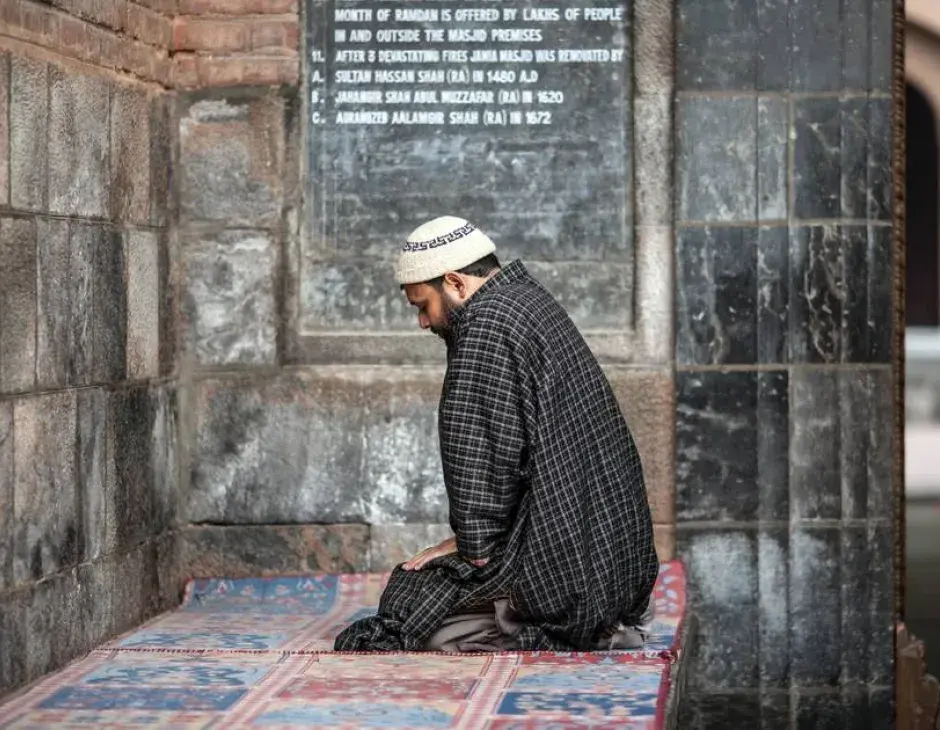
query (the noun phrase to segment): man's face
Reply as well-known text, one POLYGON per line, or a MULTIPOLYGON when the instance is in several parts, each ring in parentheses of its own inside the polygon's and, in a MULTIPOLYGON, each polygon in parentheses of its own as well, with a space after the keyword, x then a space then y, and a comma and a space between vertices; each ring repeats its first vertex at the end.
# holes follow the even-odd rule
POLYGON ((419 326, 423 329, 429 329, 447 342, 451 332, 451 313, 457 309, 461 303, 458 298, 449 292, 449 286, 446 281, 440 288, 425 283, 417 284, 410 284, 405 286, 405 293, 409 301, 418 311, 418 318, 419 326))

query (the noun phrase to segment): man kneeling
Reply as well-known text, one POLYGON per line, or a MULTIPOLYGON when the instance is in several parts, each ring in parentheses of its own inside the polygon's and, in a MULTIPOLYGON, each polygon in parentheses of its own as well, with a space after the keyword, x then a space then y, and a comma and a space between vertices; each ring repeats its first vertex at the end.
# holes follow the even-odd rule
POLYGON ((336 650, 435 650, 456 651, 625 649, 640 646, 644 641, 658 565, 640 457, 604 372, 566 312, 517 260, 501 269, 491 240, 467 220, 446 216, 415 229, 399 255, 396 275, 423 328, 432 330, 447 343, 447 367, 439 409, 440 449, 454 537, 426 550, 395 569, 382 596, 377 615, 354 623, 337 637, 336 650))

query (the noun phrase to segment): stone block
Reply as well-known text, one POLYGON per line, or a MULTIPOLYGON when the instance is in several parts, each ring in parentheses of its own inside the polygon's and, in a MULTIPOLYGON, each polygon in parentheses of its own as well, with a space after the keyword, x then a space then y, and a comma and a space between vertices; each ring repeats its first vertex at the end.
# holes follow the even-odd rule
POLYGON ((129 231, 124 234, 124 259, 126 268, 127 306, 126 345, 126 367, 128 379, 139 380, 159 376, 159 344, 161 308, 159 298, 159 265, 158 238, 154 231, 129 231))
POLYGON ((757 376, 755 372, 678 372, 677 377, 676 432, 676 464, 677 516, 679 521, 720 520, 750 521, 756 519, 758 508, 757 376))
POLYGON ((310 522, 327 523, 353 522, 379 524, 410 522, 440 523, 448 520, 436 431, 436 408, 440 393, 440 372, 415 370, 404 377, 378 370, 320 370, 255 380, 225 379, 200 382, 194 407, 196 416, 188 515, 191 522, 258 524, 310 522))
POLYGON ((24 591, 5 594, 0 602, 0 644, 4 649, 0 654, 0 696, 4 696, 10 691, 19 687, 28 680, 27 659, 27 618, 28 592, 24 591))
POLYGON ((207 365, 240 364, 251 365, 272 364, 276 361, 277 310, 274 292, 278 258, 276 242, 268 233, 257 231, 229 231, 195 238, 186 242, 183 254, 185 271, 183 304, 188 330, 185 335, 198 361, 207 365))
POLYGON ((676 237, 676 357, 680 364, 734 364, 755 362, 757 354, 758 315, 758 230, 748 227, 720 228, 695 228, 680 228, 676 237))
POLYGON ((716 13, 708 0, 679 0, 677 5, 676 48, 676 85, 679 90, 748 90, 756 88, 758 56, 757 55, 759 4, 745 0, 733 0, 725 4, 721 13, 716 13))
POLYGON ((789 535, 786 527, 762 528, 758 536, 758 549, 757 562, 758 574, 759 676, 762 687, 788 689, 790 676, 789 617, 788 591, 789 585, 789 535))
POLYGON ((281 217, 285 123, 283 102, 274 95, 253 99, 217 99, 196 101, 182 111, 179 130, 180 147, 179 168, 179 197, 181 221, 217 221, 233 227, 276 227, 281 217))
POLYGON ((369 571, 369 527, 365 525, 271 525, 265 526, 236 526, 222 527, 194 526, 185 528, 181 533, 182 569, 184 575, 194 577, 243 577, 300 574, 316 572, 349 573, 369 571))
POLYGON ((787 690, 776 692, 761 692, 761 730, 792 730, 790 721, 791 713, 791 696, 787 690))
POLYGON ((0 55, 0 206, 8 206, 10 199, 10 54, 3 51, 0 55))
POLYGON ((838 684, 840 676, 842 629, 840 566, 840 534, 838 528, 793 528, 790 540, 790 628, 791 678, 794 686, 809 687, 838 684))
POLYGON ((152 388, 150 394, 152 416, 153 420, 151 432, 151 462, 154 498, 153 531, 158 534, 176 524, 180 495, 179 481, 180 463, 179 422, 180 418, 178 392, 173 385, 166 384, 152 388))
POLYGON ((69 223, 63 220, 39 218, 37 222, 38 252, 37 313, 37 343, 36 368, 37 386, 42 389, 52 389, 64 387, 68 383, 69 369, 69 344, 71 308, 70 293, 70 264, 69 223))
POLYGON ((354 262, 314 262, 305 267, 301 286, 303 326, 306 330, 321 331, 413 331, 417 326, 417 316, 395 282, 392 264, 376 264, 376 262, 359 260, 354 262))
POLYGON ((56 579, 47 579, 39 582, 32 586, 31 595, 26 610, 26 672, 30 680, 40 677, 58 668, 57 661, 58 641, 60 633, 57 629, 57 606, 56 579))
POLYGON ((790 453, 789 448, 790 431, 789 378, 787 371, 765 371, 757 373, 757 460, 758 518, 767 521, 785 521, 789 519, 790 453))
POLYGON ((714 690, 757 686, 759 673, 759 596, 757 543, 755 531, 747 529, 699 530, 684 528, 680 524, 678 530, 678 552, 688 571, 690 601, 688 609, 698 617, 688 675, 690 688, 714 690))
POLYGON ((753 98, 692 98, 679 98, 677 109, 677 165, 678 221, 753 221, 757 214, 757 106, 753 98))
POLYGON ((789 343, 789 359, 791 363, 832 363, 841 361, 842 346, 843 304, 845 299, 842 230, 839 226, 794 227, 790 228, 790 302, 788 339, 789 343))
POLYGON ((717 690, 724 688, 756 687, 759 673, 758 644, 759 631, 757 538, 753 529, 698 530, 683 528, 680 523, 677 536, 679 558, 685 563, 689 578, 689 610, 698 617, 689 669, 689 685, 691 689, 717 690))
POLYGON ((36 353, 37 262, 36 257, 36 227, 34 219, 4 218, 0 220, 0 259, 3 263, 0 273, 0 392, 20 392, 32 389, 35 383, 36 353))
POLYGON ((736 693, 704 694, 694 694, 689 699, 688 713, 680 720, 680 726, 692 730, 727 730, 731 728, 747 728, 754 730, 761 728, 761 707, 760 698, 757 693, 736 693))
POLYGON ((124 380, 126 364, 126 341, 127 307, 123 249, 121 234, 102 225, 74 222, 71 226, 71 247, 69 289, 71 308, 69 346, 69 368, 70 384, 87 385, 124 380))
POLYGON ((758 218, 763 221, 772 220, 786 220, 788 215, 788 179, 789 103, 786 99, 771 97, 758 99, 757 115, 757 174, 758 218))
POLYGON ((791 422, 790 513, 793 519, 839 519, 841 512, 842 476, 840 466, 839 373, 832 370, 794 369, 791 378, 791 422))
POLYGON ((169 376, 175 371, 178 346, 177 340, 179 312, 177 292, 178 284, 177 277, 170 272, 175 269, 179 259, 176 253, 175 236, 171 244, 171 237, 165 229, 158 233, 157 261, 158 265, 159 339, 159 371, 161 376, 169 376))
POLYGON ((667 562, 673 560, 676 555, 676 529, 674 524, 656 524, 654 527, 654 538, 657 555, 660 562, 667 562))
POLYGON ((638 447, 642 461, 648 501, 652 512, 653 522, 669 524, 675 521, 675 383, 671 373, 624 370, 608 370, 607 375, 638 447))
POLYGON ((180 533, 174 530, 167 530, 156 539, 157 555, 160 610, 171 610, 180 605, 184 586, 184 575, 183 571, 180 533))
POLYGON ((118 513, 116 499, 116 477, 114 465, 115 456, 109 442, 113 435, 108 422, 108 394, 102 388, 77 390, 77 463, 78 486, 83 513, 84 556, 88 560, 96 560, 114 551, 117 546, 117 526, 123 515, 118 513))
POLYGON ((843 730, 868 727, 867 723, 863 724, 848 724, 852 716, 847 713, 842 694, 837 689, 824 692, 817 690, 805 691, 796 691, 793 698, 794 712, 794 730, 843 730))
POLYGON ((151 398, 146 388, 137 387, 130 389, 111 392, 108 396, 108 415, 115 472, 115 507, 118 549, 122 549, 138 544, 154 533, 154 498, 152 460, 152 433, 153 419, 151 398))
POLYGON ((148 583, 146 579, 146 543, 132 548, 125 553, 116 555, 112 591, 112 609, 114 620, 114 630, 118 635, 139 625, 146 614, 146 591, 158 587, 156 579, 148 583))
POLYGON ((871 88, 870 74, 871 70, 870 56, 871 50, 871 10, 874 3, 873 0, 843 0, 841 12, 843 43, 842 72, 842 88, 863 91, 871 88))
POLYGON ((892 347, 894 327, 892 302, 893 288, 892 238, 891 228, 882 226, 870 226, 868 230, 869 256, 868 297, 868 361, 880 363, 892 363, 892 347))
POLYGON ((14 484, 15 480, 14 461, 13 403, 0 401, 0 596, 13 584, 13 557, 15 550, 14 533, 14 484))
POLYGON ((109 82, 101 77, 76 74, 52 66, 49 75, 50 96, 49 113, 49 211, 56 214, 103 218, 109 216, 109 82))
POLYGON ((789 3, 782 3, 775 0, 759 0, 756 4, 758 29, 755 52, 757 56, 757 86, 758 90, 777 91, 787 91, 790 87, 791 53, 791 39, 789 25, 789 3))
POLYGON ((85 646, 89 649, 97 647, 114 636, 114 616, 113 609, 115 581, 114 576, 116 568, 113 560, 108 558, 79 566, 76 570, 76 578, 81 590, 81 601, 80 605, 81 621, 84 628, 85 646))
POLYGON ((10 107, 10 203, 15 208, 37 211, 45 209, 47 202, 47 127, 49 120, 48 88, 49 66, 44 62, 13 54, 11 58, 10 107))
POLYGON ((790 325, 789 321, 790 277, 790 243, 787 227, 760 227, 757 232, 757 354, 758 362, 764 364, 784 364, 788 362, 789 354, 788 336, 790 325))
POLYGON ((68 391, 18 400, 14 404, 14 468, 15 478, 14 511, 16 548, 13 558, 13 575, 15 584, 38 580, 81 561, 84 550, 82 535, 82 517, 78 509, 76 457, 76 401, 74 392, 68 391))
POLYGON ((119 83, 114 85, 111 95, 110 166, 111 217, 118 221, 145 225, 150 223, 151 170, 150 157, 150 101, 144 87, 119 83))
POLYGON ((449 524, 403 524, 401 525, 376 525, 371 528, 371 570, 377 572, 390 570, 413 557, 426 548, 440 543, 454 535, 449 524))
POLYGON ((889 0, 870 0, 870 13, 868 45, 869 49, 869 83, 871 91, 891 92, 893 80, 894 56, 893 30, 894 26, 893 18, 894 4, 889 0))
POLYGON ((885 518, 893 514, 895 497, 892 478, 894 458, 894 410, 896 406, 894 396, 893 373, 888 370, 873 370, 868 373, 870 385, 870 412, 879 415, 870 422, 868 433, 869 440, 868 455, 867 516, 875 518, 885 518))
POLYGON ((166 226, 168 218, 168 212, 172 205, 172 191, 174 182, 173 147, 173 122, 174 102, 169 94, 160 94, 150 98, 148 111, 150 138, 150 223, 154 226, 166 226))
POLYGON ((843 25, 847 16, 841 12, 842 0, 821 0, 813 3, 788 3, 790 40, 791 88, 795 91, 835 91, 843 88, 843 25))
POLYGON ((895 577, 894 558, 896 547, 893 525, 886 521, 868 524, 868 547, 870 558, 867 576, 871 582, 870 605, 869 657, 866 677, 873 685, 890 686, 894 680, 895 600, 895 577))

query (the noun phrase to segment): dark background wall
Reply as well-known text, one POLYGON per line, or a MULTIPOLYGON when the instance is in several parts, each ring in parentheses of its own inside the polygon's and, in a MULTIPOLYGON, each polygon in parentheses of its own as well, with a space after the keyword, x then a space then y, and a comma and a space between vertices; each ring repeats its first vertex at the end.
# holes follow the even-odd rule
POLYGON ((892 4, 881 0, 804 3, 735 2, 716 13, 709 2, 680 0, 677 30, 676 213, 677 520, 678 551, 690 570, 694 610, 701 618, 692 665, 690 727, 780 727, 792 720, 799 727, 889 727, 892 695, 894 494, 892 481, 893 437, 891 172, 892 4))

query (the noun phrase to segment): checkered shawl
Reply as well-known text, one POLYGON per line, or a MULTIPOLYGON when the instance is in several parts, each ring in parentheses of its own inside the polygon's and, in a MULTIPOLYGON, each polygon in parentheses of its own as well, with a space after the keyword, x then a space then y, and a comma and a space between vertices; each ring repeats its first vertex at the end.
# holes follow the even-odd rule
POLYGON ((336 650, 422 650, 445 616, 492 604, 495 599, 508 596, 512 606, 526 622, 515 643, 519 650, 591 650, 606 631, 619 622, 634 624, 645 610, 657 576, 658 563, 640 459, 633 439, 604 373, 567 313, 517 260, 486 282, 455 316, 439 413, 440 445, 457 553, 439 558, 420 571, 394 570, 382 597, 377 615, 354 623, 337 637, 336 650), (475 567, 470 560, 489 559, 484 567, 475 567))

